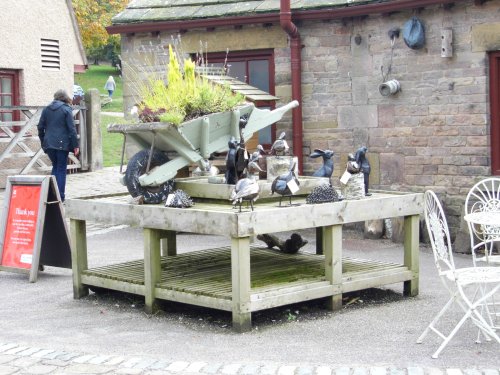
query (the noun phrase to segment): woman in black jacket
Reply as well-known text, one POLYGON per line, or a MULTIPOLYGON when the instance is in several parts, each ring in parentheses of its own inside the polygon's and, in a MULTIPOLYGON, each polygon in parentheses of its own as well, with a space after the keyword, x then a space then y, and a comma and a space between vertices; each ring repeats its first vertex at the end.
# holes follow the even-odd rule
POLYGON ((44 151, 48 156, 52 163, 52 170, 51 174, 55 176, 62 202, 65 200, 65 190, 68 154, 71 150, 77 157, 79 153, 79 145, 70 104, 72 100, 64 90, 58 90, 54 95, 54 101, 43 110, 38 126, 38 134, 44 151))

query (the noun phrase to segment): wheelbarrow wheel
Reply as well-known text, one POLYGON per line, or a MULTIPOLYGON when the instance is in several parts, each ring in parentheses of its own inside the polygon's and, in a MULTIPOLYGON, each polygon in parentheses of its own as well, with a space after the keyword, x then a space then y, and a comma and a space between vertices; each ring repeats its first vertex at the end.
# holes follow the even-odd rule
MULTIPOLYGON (((146 149, 135 154, 128 162, 125 177, 126 186, 130 194, 134 197, 143 196, 144 203, 151 204, 157 204, 167 199, 168 194, 173 190, 174 181, 170 180, 158 186, 142 186, 139 182, 139 177, 146 173, 150 150, 146 149)), ((153 150, 153 154, 151 160, 150 169, 168 162, 169 160, 165 154, 157 150, 153 150)))

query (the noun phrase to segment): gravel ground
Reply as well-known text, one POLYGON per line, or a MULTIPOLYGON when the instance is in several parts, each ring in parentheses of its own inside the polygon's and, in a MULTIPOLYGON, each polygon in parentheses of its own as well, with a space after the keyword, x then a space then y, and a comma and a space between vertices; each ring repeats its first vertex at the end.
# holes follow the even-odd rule
MULTIPOLYGON (((430 250, 422 246, 420 267, 421 271, 420 294, 413 298, 402 297, 402 283, 344 295, 344 309, 334 312, 326 310, 321 299, 253 313, 253 331, 241 334, 231 331, 231 313, 174 303, 161 303, 162 310, 151 316, 143 311, 143 299, 120 293, 92 293, 87 297, 77 300, 73 299, 71 270, 49 267, 40 274, 37 283, 29 284, 26 275, 0 272, 0 293, 2 300, 0 307, 0 341, 17 343, 24 346, 110 355, 143 356, 180 361, 189 361, 256 363, 279 362, 319 365, 426 367, 499 367, 499 346, 492 343, 475 344, 476 329, 468 323, 448 346, 438 360, 431 359, 431 355, 438 345, 438 339, 431 334, 421 346, 414 342, 430 320, 445 303, 447 296, 438 279, 430 250)), ((119 262, 142 258, 142 232, 137 229, 119 227, 106 230, 98 227, 88 239, 89 266, 119 262)), ((402 245, 386 240, 364 240, 357 234, 345 231, 344 255, 383 260, 401 261, 403 256, 402 245)), ((178 251, 182 252, 228 244, 227 238, 211 236, 180 234, 178 238, 178 251)), ((314 231, 303 231, 310 243, 300 251, 314 251, 314 231)), ((470 265, 470 257, 457 255, 457 266, 470 265)))

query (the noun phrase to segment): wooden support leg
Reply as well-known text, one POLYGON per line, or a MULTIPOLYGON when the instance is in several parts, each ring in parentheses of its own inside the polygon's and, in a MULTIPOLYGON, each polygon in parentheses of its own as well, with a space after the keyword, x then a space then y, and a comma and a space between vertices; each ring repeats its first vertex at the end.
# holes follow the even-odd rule
POLYGON ((87 252, 86 229, 86 222, 81 220, 70 219, 71 247, 72 270, 73 276, 73 286, 74 298, 78 299, 88 295, 89 291, 87 287, 82 284, 81 277, 82 271, 88 269, 87 252))
POLYGON ((161 267, 160 252, 161 242, 160 244, 161 236, 161 230, 145 228, 143 229, 144 245, 144 275, 145 297, 145 309, 147 313, 152 313, 156 310, 155 299, 155 290, 157 282, 159 282, 161 278, 161 267))
POLYGON ((316 254, 321 255, 323 254, 323 227, 316 227, 316 254))
POLYGON ((251 325, 250 299, 251 283, 250 260, 250 240, 248 236, 244 238, 232 238, 231 247, 231 262, 232 284, 232 307, 233 327, 235 331, 240 332, 251 331, 251 325))
POLYGON ((161 233, 161 245, 162 243, 161 250, 161 255, 164 256, 173 256, 177 255, 176 231, 162 230, 161 233))
POLYGON ((334 293, 328 302, 328 308, 332 310, 338 310, 342 308, 342 225, 335 225, 331 226, 323 227, 323 249, 325 256, 325 277, 332 284, 334 293))
POLYGON ((408 269, 412 271, 413 276, 412 280, 406 281, 404 283, 404 296, 416 296, 419 292, 419 215, 413 215, 404 217, 404 265, 408 267, 408 269))

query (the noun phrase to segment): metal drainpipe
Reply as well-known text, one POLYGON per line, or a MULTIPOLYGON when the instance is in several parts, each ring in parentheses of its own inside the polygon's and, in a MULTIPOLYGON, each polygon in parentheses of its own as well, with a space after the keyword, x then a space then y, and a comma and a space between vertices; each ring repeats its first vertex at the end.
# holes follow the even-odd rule
POLYGON ((302 174, 303 170, 303 142, 302 105, 301 82, 301 39, 296 25, 292 22, 290 0, 280 0, 280 25, 290 38, 291 60, 292 94, 292 100, 296 100, 301 104, 292 110, 293 142, 293 150, 298 159, 298 164, 299 174, 302 174))

